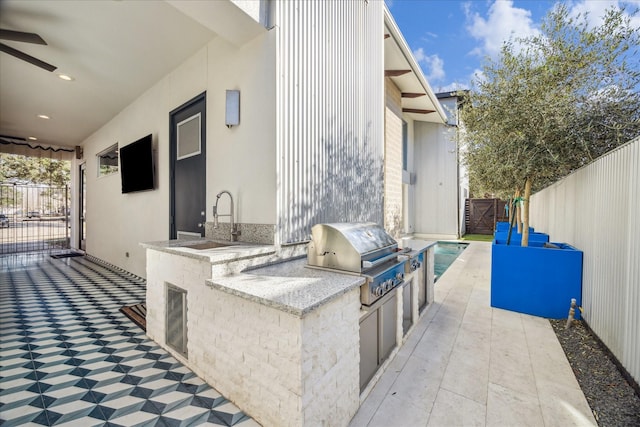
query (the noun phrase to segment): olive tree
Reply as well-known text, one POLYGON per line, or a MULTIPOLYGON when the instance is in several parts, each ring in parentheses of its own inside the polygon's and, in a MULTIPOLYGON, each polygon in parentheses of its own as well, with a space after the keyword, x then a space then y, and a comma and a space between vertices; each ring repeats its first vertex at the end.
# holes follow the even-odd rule
POLYGON ((65 160, 59 160, 47 158, 31 157, 20 155, 0 153, 0 183, 17 182, 31 184, 46 184, 61 187, 70 184, 70 162, 65 160))
POLYGON ((640 134, 640 75, 639 30, 630 24, 630 16, 624 9, 610 8, 599 27, 591 27, 584 15, 572 17, 565 5, 559 4, 544 18, 539 35, 504 43, 498 58, 486 60, 481 77, 474 82, 474 89, 466 93, 466 103, 461 113, 466 132, 467 153, 465 159, 473 181, 480 189, 501 195, 524 193, 524 223, 522 246, 528 245, 528 202, 532 191, 543 188, 608 151, 640 134))

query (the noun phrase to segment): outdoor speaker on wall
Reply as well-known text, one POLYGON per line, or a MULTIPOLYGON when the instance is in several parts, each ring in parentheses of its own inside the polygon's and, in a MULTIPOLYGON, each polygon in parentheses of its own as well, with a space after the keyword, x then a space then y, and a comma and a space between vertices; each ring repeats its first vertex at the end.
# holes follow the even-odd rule
POLYGON ((226 108, 225 123, 228 128, 239 125, 240 107, 240 90, 226 90, 226 108))
POLYGON ((83 156, 83 151, 81 146, 75 146, 75 149, 76 159, 81 160, 83 156))

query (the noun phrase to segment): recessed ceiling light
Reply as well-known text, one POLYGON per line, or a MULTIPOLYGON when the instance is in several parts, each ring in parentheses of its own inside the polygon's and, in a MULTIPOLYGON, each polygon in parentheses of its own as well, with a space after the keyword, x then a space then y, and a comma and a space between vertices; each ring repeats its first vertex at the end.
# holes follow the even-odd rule
POLYGON ((73 77, 66 74, 58 74, 58 77, 63 80, 68 81, 73 81, 74 79, 73 77))
POLYGON ((29 136, 28 139, 32 141, 36 141, 38 138, 33 136, 29 136))
POLYGON ((46 115, 42 114, 38 114, 40 115, 37 115, 37 117, 43 119, 47 120, 51 118, 50 117, 46 115))

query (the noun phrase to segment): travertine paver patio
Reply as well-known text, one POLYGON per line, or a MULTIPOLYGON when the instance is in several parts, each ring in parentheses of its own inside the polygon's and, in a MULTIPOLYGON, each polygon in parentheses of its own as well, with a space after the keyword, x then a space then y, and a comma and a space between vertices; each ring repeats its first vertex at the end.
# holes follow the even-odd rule
POLYGON ((545 319, 490 307, 491 243, 473 242, 435 284, 435 301, 419 322, 364 402, 351 423, 350 427, 373 426, 581 426, 597 425, 563 351, 549 322, 545 319))

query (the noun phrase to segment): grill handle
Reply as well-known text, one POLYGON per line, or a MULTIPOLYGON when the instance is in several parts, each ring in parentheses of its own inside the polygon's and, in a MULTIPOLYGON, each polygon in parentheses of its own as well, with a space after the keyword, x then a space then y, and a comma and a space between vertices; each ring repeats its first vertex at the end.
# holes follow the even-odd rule
POLYGON ((400 251, 392 253, 383 257, 377 259, 373 261, 362 261, 362 265, 363 269, 368 269, 373 268, 384 263, 391 259, 395 258, 404 253, 411 251, 411 248, 405 248, 400 251))

